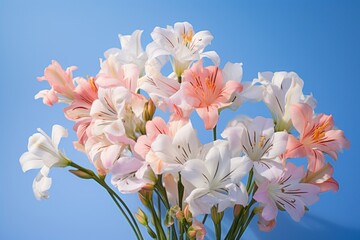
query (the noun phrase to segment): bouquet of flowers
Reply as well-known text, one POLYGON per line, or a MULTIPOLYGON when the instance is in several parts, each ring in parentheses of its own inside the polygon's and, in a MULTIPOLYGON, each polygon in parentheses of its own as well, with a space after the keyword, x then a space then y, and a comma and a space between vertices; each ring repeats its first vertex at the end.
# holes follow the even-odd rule
POLYGON ((29 138, 28 149, 20 158, 21 170, 41 169, 33 182, 33 191, 37 199, 48 199, 52 180, 49 176, 50 169, 56 167, 70 167, 69 171, 80 178, 93 180, 105 189, 127 220, 137 239, 145 239, 144 233, 155 239, 204 239, 209 224, 204 225, 208 218, 212 220, 216 239, 240 239, 253 217, 257 215, 259 230, 268 231, 274 228, 279 210, 287 212, 293 220, 299 221, 312 204, 318 201, 320 193, 338 189, 338 182, 332 177, 334 168, 325 158, 326 154, 336 161, 339 151, 350 146, 342 131, 335 128, 332 115, 314 113, 316 102, 313 96, 303 94, 303 80, 294 72, 261 72, 252 82, 242 82, 242 63, 227 63, 221 68, 219 55, 214 51, 204 51, 213 38, 209 31, 195 31, 189 22, 179 22, 165 28, 157 27, 150 33, 153 41, 147 45, 145 52, 141 45, 141 30, 136 30, 130 35, 119 35, 121 48, 111 48, 104 53, 105 59, 100 59, 100 69, 97 75, 88 77, 73 77, 74 66, 64 69, 54 60, 44 71, 44 76, 38 78, 39 81, 49 81, 50 89, 40 91, 34 98, 43 98, 44 104, 51 106, 59 102, 65 103, 64 113, 67 119, 73 121, 77 137, 73 147, 85 154, 96 169, 90 170, 71 160, 58 147, 61 138, 67 136, 67 130, 59 125, 53 125, 51 137, 40 129, 29 138), (223 108, 229 108, 235 111, 246 101, 264 101, 273 118, 240 116, 233 119, 221 133, 216 132, 223 108), (190 117, 195 114, 199 116, 207 130, 213 131, 213 138, 202 144, 190 117), (118 193, 125 194, 137 193, 142 205, 134 215, 118 193), (224 211, 232 211, 232 224, 224 229, 222 222, 224 211), (159 110, 169 114, 167 119, 159 116, 159 110), (307 158, 307 165, 303 166, 298 159, 307 158), (163 73, 171 65, 171 72, 163 73), (144 226, 144 231, 140 230, 139 224, 144 226), (210 64, 205 66, 205 57, 210 64))

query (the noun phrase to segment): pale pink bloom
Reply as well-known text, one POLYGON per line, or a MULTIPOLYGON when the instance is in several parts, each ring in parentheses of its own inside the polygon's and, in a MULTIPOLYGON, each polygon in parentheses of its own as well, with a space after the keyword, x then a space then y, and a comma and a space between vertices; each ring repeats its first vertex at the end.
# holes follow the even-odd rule
POLYGON ((154 185, 156 180, 156 176, 146 162, 142 159, 136 156, 122 156, 115 162, 110 171, 112 175, 111 181, 114 186, 118 188, 121 193, 133 193, 137 192, 147 185, 154 185))
POLYGON ((269 221, 264 219, 262 216, 262 215, 261 211, 258 215, 258 220, 257 222, 259 230, 263 231, 264 232, 268 232, 272 230, 276 225, 276 219, 269 220, 269 221))
POLYGON ((331 190, 335 192, 337 192, 339 188, 339 185, 337 181, 332 177, 334 169, 333 168, 331 164, 327 163, 325 165, 320 168, 315 170, 314 172, 308 170, 302 182, 309 183, 316 185, 320 188, 321 192, 325 192, 331 190))
POLYGON ((141 44, 141 40, 142 30, 136 30, 130 35, 123 35, 119 34, 120 46, 121 44, 121 49, 115 48, 108 49, 104 54, 107 59, 112 55, 115 57, 117 62, 122 65, 132 63, 138 67, 140 74, 143 72, 144 66, 147 59, 147 55, 142 48, 141 44))
POLYGON ((296 167, 293 163, 288 163, 282 174, 277 176, 275 175, 269 177, 269 180, 264 180, 259 186, 253 197, 257 201, 263 204, 264 207, 261 215, 266 221, 270 221, 276 218, 279 209, 287 211, 295 221, 300 221, 305 211, 305 207, 313 204, 318 201, 319 197, 320 188, 312 184, 304 183, 301 182, 304 176, 304 172, 303 167, 296 167))
POLYGON ((189 67, 191 63, 204 57, 210 58, 216 66, 219 64, 219 56, 213 51, 207 52, 203 52, 206 46, 209 45, 213 37, 208 31, 202 31, 195 33, 191 24, 187 22, 176 22, 174 27, 168 26, 165 28, 156 27, 151 34, 154 41, 147 46, 146 51, 150 60, 163 57, 164 56, 170 56, 170 60, 174 71, 178 77, 181 77, 182 73, 189 67))
POLYGON ((78 82, 74 92, 75 96, 74 99, 70 105, 64 109, 65 116, 69 119, 76 122, 73 129, 77 132, 78 141, 74 144, 78 150, 83 149, 84 145, 91 133, 91 129, 89 127, 93 117, 90 116, 90 112, 92 104, 98 97, 97 92, 97 88, 95 84, 96 79, 92 77, 87 80, 80 78, 75 78, 74 81, 78 82))
POLYGON ((136 143, 134 147, 134 149, 138 155, 139 154, 143 159, 145 159, 147 154, 151 149, 151 145, 155 140, 159 134, 163 134, 168 135, 169 129, 168 131, 168 127, 163 119, 159 117, 154 117, 151 121, 147 121, 146 124, 146 135, 143 135, 138 138, 136 143))
POLYGON ((28 147, 28 152, 25 152, 20 158, 20 163, 23 171, 25 172, 32 169, 41 169, 38 175, 34 180, 33 185, 33 189, 35 197, 39 200, 48 198, 48 191, 51 185, 51 178, 48 177, 49 169, 53 167, 63 167, 68 166, 69 162, 70 162, 62 152, 58 149, 58 145, 62 137, 67 137, 67 130, 59 125, 54 125, 52 128, 52 137, 48 136, 45 132, 38 128, 39 133, 35 133, 29 138, 28 147))
POLYGON ((281 159, 278 157, 285 152, 288 139, 288 134, 285 132, 274 132, 274 124, 272 119, 259 116, 253 119, 247 118, 241 118, 233 120, 227 127, 221 135, 228 140, 231 148, 237 155, 250 160, 253 164, 255 177, 257 183, 260 182, 270 174, 282 173, 283 168, 281 159))
POLYGON ((225 82, 223 78, 222 71, 219 67, 212 66, 204 68, 202 61, 196 63, 188 70, 183 73, 183 81, 181 85, 181 94, 179 94, 177 101, 184 101, 188 105, 195 108, 200 117, 204 121, 206 130, 214 128, 217 123, 219 116, 218 112, 223 108, 232 105, 231 98, 234 94, 241 92, 242 86, 240 83, 232 80, 225 82))
POLYGON ((55 92, 53 88, 49 89, 51 90, 42 90, 38 92, 35 96, 35 99, 43 98, 43 103, 49 106, 52 106, 59 101, 59 99, 55 92))
POLYGON ((238 157, 233 157, 226 141, 216 141, 211 145, 209 145, 207 150, 195 157, 186 161, 181 172, 182 179, 187 182, 187 187, 192 186, 190 194, 186 198, 185 202, 189 204, 189 208, 193 216, 210 213, 213 206, 217 205, 219 213, 223 211, 228 207, 232 207, 236 204, 240 204, 246 207, 248 200, 248 195, 245 186, 240 180, 248 173, 251 168, 251 162, 246 159, 238 157))
POLYGON ((350 144, 348 140, 345 137, 343 131, 334 129, 334 122, 331 115, 320 114, 316 116, 314 116, 312 108, 307 104, 294 104, 291 108, 290 112, 293 125, 300 134, 299 140, 292 136, 289 139, 285 156, 287 158, 294 158, 307 156, 308 162, 308 169, 313 172, 323 167, 325 163, 324 154, 325 153, 336 160, 338 156, 337 152, 345 148, 349 148, 350 144))
POLYGON ((44 103, 51 106, 58 101, 60 96, 60 101, 68 102, 74 99, 74 94, 75 86, 72 77, 72 71, 78 68, 74 66, 67 68, 65 72, 57 61, 53 60, 51 64, 44 70, 44 76, 36 78, 40 81, 47 80, 49 84, 52 88, 49 92, 44 92, 44 90, 40 91, 35 97, 35 99, 43 97, 44 99, 44 103), (58 95, 57 98, 54 95, 55 92, 58 95))
POLYGON ((106 88, 113 87, 118 87, 120 86, 129 89, 132 93, 136 93, 138 89, 139 69, 135 64, 122 64, 117 61, 115 55, 110 55, 105 61, 101 62, 101 69, 97 76, 97 80, 96 83, 98 87, 106 88))
POLYGON ((255 79, 255 82, 261 83, 264 87, 263 96, 263 100, 271 112, 275 123, 275 127, 276 131, 281 131, 285 130, 289 132, 292 127, 292 124, 290 114, 290 109, 292 104, 301 103, 308 103, 314 109, 316 105, 316 100, 310 95, 304 95, 302 91, 304 83, 302 79, 294 72, 264 72, 259 74, 258 79, 255 79))

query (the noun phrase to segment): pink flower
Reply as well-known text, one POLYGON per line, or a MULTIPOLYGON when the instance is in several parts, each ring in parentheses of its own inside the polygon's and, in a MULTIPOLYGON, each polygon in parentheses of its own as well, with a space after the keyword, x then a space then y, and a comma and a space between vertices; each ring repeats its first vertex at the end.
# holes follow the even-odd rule
POLYGON ((242 85, 238 82, 231 80, 224 82, 222 71, 219 67, 212 66, 204 68, 201 60, 192 66, 191 69, 185 71, 183 75, 183 82, 181 85, 182 94, 180 94, 182 99, 189 105, 196 109, 197 112, 204 122, 206 129, 212 129, 217 123, 219 117, 218 112, 219 110, 232 104, 230 100, 233 95, 242 91, 242 85))
POLYGON ((95 84, 95 77, 91 77, 87 80, 80 78, 76 78, 77 85, 74 92, 75 96, 74 95, 74 100, 69 106, 64 109, 65 116, 69 119, 75 121, 76 123, 73 129, 77 132, 78 142, 74 144, 78 148, 82 149, 90 134, 90 129, 88 128, 92 120, 90 113, 91 107, 93 102, 98 99, 97 90, 98 90, 95 84))
POLYGON ((305 211, 305 206, 314 204, 318 199, 318 194, 320 191, 319 187, 311 184, 300 182, 304 175, 303 167, 296 167, 293 163, 288 163, 284 172, 279 176, 274 175, 268 180, 263 181, 254 195, 254 199, 263 204, 264 208, 261 215, 266 221, 270 221, 276 218, 278 210, 278 208, 287 211, 295 221, 300 221, 305 211))
POLYGON ((74 94, 75 86, 72 77, 72 71, 78 67, 72 66, 68 68, 64 71, 61 66, 57 61, 53 60, 51 64, 44 70, 44 76, 36 78, 40 81, 47 80, 51 87, 52 87, 50 91, 44 90, 40 91, 35 97, 35 99, 40 98, 44 98, 44 103, 50 106, 59 101, 58 97, 53 96, 55 93, 65 97, 60 99, 61 101, 66 102, 74 99, 74 94))
POLYGON ((286 158, 307 157, 309 163, 308 168, 310 171, 314 172, 325 165, 324 153, 328 153, 335 161, 338 157, 337 152, 344 148, 349 148, 350 143, 345 137, 342 130, 335 130, 333 119, 331 115, 320 114, 316 116, 313 116, 313 109, 307 104, 294 104, 291 108, 290 112, 293 125, 300 134, 299 140, 290 135, 285 156, 286 158))
POLYGON ((334 169, 333 168, 331 164, 328 163, 321 167, 321 168, 317 169, 316 168, 314 172, 308 170, 302 182, 309 183, 316 185, 320 188, 321 192, 325 192, 331 190, 335 192, 337 192, 339 188, 339 185, 337 181, 332 177, 334 169))

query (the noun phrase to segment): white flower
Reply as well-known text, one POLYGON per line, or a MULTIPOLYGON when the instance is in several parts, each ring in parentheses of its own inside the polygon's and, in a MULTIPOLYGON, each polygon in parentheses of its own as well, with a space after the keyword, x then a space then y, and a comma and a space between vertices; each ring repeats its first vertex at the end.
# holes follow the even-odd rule
MULTIPOLYGON (((262 100, 264 87, 260 85, 255 85, 257 81, 254 81, 250 82, 243 82, 241 83, 243 87, 242 91, 234 96, 233 95, 231 100, 233 103, 230 107, 230 108, 235 110, 236 109, 244 102, 249 100, 250 101, 258 101, 262 100)), ((235 63, 227 62, 224 67, 223 69, 223 73, 224 81, 234 80, 238 82, 241 82, 243 74, 242 63, 235 63)))
MULTIPOLYGON (((190 120, 187 124, 178 129, 173 137, 163 134, 158 135, 155 141, 151 145, 151 149, 155 156, 162 161, 162 169, 160 169, 160 174, 165 172, 169 172, 174 173, 180 171, 187 160, 190 159, 196 158, 200 153, 202 145, 196 135, 196 130, 192 126, 190 120)), ((152 162, 149 158, 153 157, 150 154, 147 158, 147 161, 151 163, 152 162)))
POLYGON ((156 27, 151 34, 154 41, 147 46, 146 51, 148 54, 150 60, 156 58, 166 56, 170 56, 173 70, 179 78, 184 70, 188 68, 193 61, 198 60, 204 57, 207 57, 211 59, 215 65, 219 65, 219 56, 213 51, 207 52, 203 52, 206 46, 209 45, 213 37, 208 31, 202 31, 195 33, 191 24, 187 22, 177 22, 174 27, 168 26, 165 28, 156 27))
POLYGON ((216 141, 203 158, 191 159, 186 162, 181 173, 182 178, 187 182, 186 185, 192 185, 193 187, 191 192, 185 200, 189 205, 190 210, 194 216, 201 214, 209 214, 213 206, 217 205, 219 213, 223 211, 228 207, 232 207, 236 204, 247 205, 248 197, 246 189, 244 185, 240 180, 248 173, 252 165, 248 159, 238 157, 232 158, 228 144, 224 141, 216 141))
POLYGON ((25 172, 31 169, 36 169, 41 168, 40 172, 33 182, 33 189, 35 196, 38 200, 42 198, 44 199, 48 198, 48 191, 51 185, 51 178, 48 177, 49 169, 53 167, 63 167, 67 166, 70 162, 58 148, 59 143, 61 138, 67 136, 67 130, 63 127, 59 125, 54 125, 52 128, 52 137, 50 138, 45 132, 40 129, 37 130, 41 133, 36 133, 29 138, 28 147, 28 152, 25 152, 20 158, 20 163, 23 171, 25 172))
POLYGON ((235 120, 226 128, 222 134, 222 137, 227 138, 230 143, 231 149, 241 155, 241 157, 251 160, 254 165, 255 176, 257 181, 261 181, 269 172, 282 172, 282 165, 279 156, 285 152, 287 143, 288 135, 286 132, 278 132, 274 133, 274 125, 273 120, 258 116, 254 119, 243 119, 235 120))
POLYGON ((294 72, 274 72, 276 73, 268 72, 258 73, 258 77, 257 81, 266 87, 265 88, 263 99, 265 103, 272 113, 275 123, 275 127, 276 131, 280 131, 285 130, 289 131, 292 127, 292 124, 290 116, 290 108, 292 104, 301 102, 309 104, 314 109, 316 105, 316 101, 311 95, 305 96, 302 91, 303 87, 303 80, 294 72))
POLYGON ((136 64, 138 68, 141 76, 142 75, 144 68, 145 63, 147 59, 147 56, 143 49, 141 45, 141 38, 142 30, 136 30, 130 35, 123 35, 119 34, 119 38, 121 46, 121 49, 115 48, 108 49, 104 54, 107 59, 111 56, 115 58, 118 63, 122 65, 131 63, 136 64))

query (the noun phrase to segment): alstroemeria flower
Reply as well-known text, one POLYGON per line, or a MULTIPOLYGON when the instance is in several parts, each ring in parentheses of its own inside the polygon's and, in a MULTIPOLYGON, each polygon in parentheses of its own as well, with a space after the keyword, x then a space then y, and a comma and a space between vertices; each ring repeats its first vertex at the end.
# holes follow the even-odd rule
POLYGON ((236 204, 247 205, 248 197, 246 189, 242 182, 239 181, 247 174, 251 167, 251 162, 246 159, 238 157, 233 158, 230 153, 229 145, 223 142, 219 144, 215 142, 211 148, 206 153, 205 158, 196 158, 188 160, 185 164, 181 174, 182 178, 187 182, 187 185, 193 186, 192 190, 185 201, 189 204, 189 208, 194 217, 200 214, 209 214, 213 206, 217 205, 219 213, 223 211, 227 208, 233 206, 236 204))
POLYGON ((196 109, 197 112, 204 122, 206 129, 212 129, 217 123, 219 116, 219 110, 232 104, 231 97, 236 94, 242 91, 242 85, 238 82, 232 80, 224 81, 222 70, 218 67, 212 66, 204 68, 201 60, 183 73, 183 81, 181 85, 181 89, 179 94, 176 101, 183 101, 188 105, 196 109))
POLYGON ((73 129, 77 132, 78 141, 73 145, 79 150, 84 150, 84 145, 91 133, 89 126, 92 121, 92 117, 90 116, 90 112, 92 104, 98 97, 97 92, 98 90, 95 84, 95 78, 91 77, 87 80, 80 78, 75 78, 74 80, 77 84, 75 91, 74 90, 75 95, 74 99, 70 105, 64 109, 65 116, 69 119, 75 121, 76 123, 73 129))
POLYGON ((285 156, 288 158, 302 157, 307 156, 308 162, 308 169, 313 172, 325 165, 324 153, 328 154, 331 157, 336 160, 338 156, 336 153, 344 148, 349 148, 350 144, 348 140, 345 137, 343 131, 334 129, 334 122, 331 115, 320 114, 316 116, 314 116, 312 108, 307 104, 295 104, 290 108, 291 119, 295 128, 300 134, 299 140, 292 136, 290 136, 285 156))
POLYGON ((44 90, 40 91, 37 95, 36 94, 34 99, 43 98, 44 104, 51 106, 59 101, 65 102, 69 102, 74 99, 74 94, 75 86, 72 77, 72 71, 78 68, 74 66, 67 68, 65 72, 57 61, 53 60, 51 64, 44 70, 44 76, 36 78, 40 81, 47 80, 50 86, 52 87, 51 90, 44 90))
POLYGON ((196 135, 196 130, 192 126, 190 120, 186 125, 182 126, 178 129, 174 135, 159 134, 156 139, 151 145, 151 150, 152 154, 147 154, 147 161, 152 165, 153 169, 156 174, 160 174, 168 172, 174 173, 180 171, 185 163, 189 159, 196 158, 200 152, 202 146, 196 135), (152 158, 162 161, 156 164, 155 163, 156 168, 154 169, 154 162, 158 162, 152 158))
POLYGON ((123 156, 118 159, 113 166, 110 171, 112 174, 111 183, 122 193, 133 193, 137 192, 147 185, 155 185, 156 177, 154 173, 151 169, 146 161, 136 156, 123 156))
POLYGON ((105 133, 108 138, 112 141, 118 142, 121 141, 128 143, 130 139, 135 140, 138 136, 138 131, 144 127, 144 121, 142 117, 146 100, 143 96, 131 93, 129 90, 123 87, 115 87, 113 88, 99 88, 98 93, 99 98, 93 102, 91 109, 90 114, 93 119, 92 126, 92 134, 97 136, 105 133), (118 139, 111 140, 116 137, 118 139))
POLYGON ((290 114, 290 109, 293 104, 300 103, 308 103, 314 109, 316 105, 316 101, 311 95, 305 96, 302 91, 303 87, 303 80, 294 72, 274 72, 276 73, 268 72, 259 73, 257 81, 265 86, 264 94, 263 99, 265 103, 270 110, 274 118, 275 126, 276 131, 281 131, 285 130, 289 132, 293 125, 292 124, 290 114))
POLYGON ((115 57, 117 62, 122 65, 132 63, 136 65, 139 70, 140 76, 142 74, 147 57, 146 52, 142 48, 141 44, 141 40, 142 30, 136 30, 130 35, 123 35, 119 34, 119 38, 121 46, 121 49, 115 48, 108 49, 104 54, 107 59, 110 58, 111 55, 115 57))
POLYGON ((132 93, 136 93, 138 90, 138 85, 139 71, 138 67, 134 64, 127 64, 123 65, 118 62, 117 61, 114 55, 110 55, 106 61, 101 62, 101 69, 98 74, 97 77, 96 85, 103 88, 118 87, 120 86, 129 89, 132 93))
POLYGON ((195 33, 191 24, 187 22, 177 22, 174 27, 168 26, 165 30, 164 28, 156 27, 151 34, 154 41, 147 46, 146 51, 150 60, 156 58, 164 56, 170 56, 171 63, 174 71, 178 77, 181 77, 182 73, 189 67, 191 63, 204 57, 207 57, 211 59, 215 65, 219 65, 219 56, 213 51, 207 52, 203 52, 206 46, 209 45, 213 37, 208 31, 202 31, 195 33))
POLYGON ((67 137, 67 130, 59 125, 54 125, 52 129, 52 134, 51 138, 43 131, 40 129, 37 130, 41 133, 36 133, 29 138, 28 147, 28 152, 25 152, 20 158, 20 163, 23 171, 25 172, 32 169, 36 169, 41 168, 39 175, 35 178, 33 184, 33 188, 35 196, 38 200, 48 198, 48 191, 51 185, 51 179, 48 177, 49 169, 53 167, 64 167, 68 165, 70 160, 68 160, 62 152, 58 149, 58 145, 62 137, 67 137))
POLYGON ((282 163, 279 157, 281 154, 285 152, 288 138, 288 134, 285 132, 274 132, 274 125, 273 120, 259 116, 254 119, 246 119, 246 118, 234 120, 222 133, 222 137, 228 139, 230 143, 231 149, 241 155, 241 157, 251 160, 254 166, 255 180, 260 181, 270 173, 268 172, 275 172, 279 173, 282 172, 282 163))
POLYGON ((271 176, 268 180, 263 181, 259 186, 253 197, 257 201, 265 205, 261 214, 266 221, 270 221, 276 218, 278 212, 278 208, 282 210, 286 210, 295 221, 300 221, 305 211, 305 207, 313 204, 319 199, 318 195, 321 189, 313 184, 303 183, 301 181, 304 176, 304 172, 303 167, 296 167, 293 163, 288 163, 283 173, 277 176, 275 175, 271 176))

